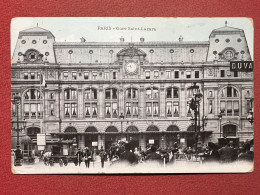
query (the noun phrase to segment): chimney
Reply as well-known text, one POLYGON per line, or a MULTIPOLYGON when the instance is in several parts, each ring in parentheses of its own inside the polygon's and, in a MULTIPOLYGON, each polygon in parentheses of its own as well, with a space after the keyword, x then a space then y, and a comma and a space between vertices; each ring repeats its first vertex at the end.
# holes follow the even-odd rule
POLYGON ((144 42, 145 39, 142 37, 140 38, 140 42, 144 42))
POLYGON ((182 34, 181 36, 180 34, 179 41, 180 42, 184 41, 183 40, 182 34))
POLYGON ((121 37, 120 40, 120 42, 124 42, 125 41, 123 37, 121 37))

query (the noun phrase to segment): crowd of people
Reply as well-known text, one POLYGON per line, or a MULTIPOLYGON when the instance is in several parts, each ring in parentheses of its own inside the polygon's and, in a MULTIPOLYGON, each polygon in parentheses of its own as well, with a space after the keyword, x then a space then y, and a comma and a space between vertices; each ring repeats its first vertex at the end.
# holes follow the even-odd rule
POLYGON ((102 146, 101 150, 92 150, 87 147, 84 153, 80 148, 76 155, 80 166, 80 163, 84 161, 87 168, 89 168, 90 162, 94 160, 95 156, 99 156, 100 158, 102 169, 104 166, 104 162, 109 161, 113 166, 120 162, 126 162, 132 165, 149 161, 156 162, 163 164, 170 163, 174 163, 175 161, 180 159, 190 161, 188 160, 193 160, 200 161, 204 163, 211 162, 230 163, 236 161, 246 161, 253 162, 254 158, 254 152, 251 150, 253 146, 253 142, 248 141, 244 143, 240 143, 240 147, 235 147, 233 142, 231 140, 230 142, 226 141, 223 146, 210 142, 206 145, 197 148, 197 150, 193 147, 183 147, 174 142, 174 147, 170 148, 162 149, 158 148, 153 145, 148 145, 145 151, 140 148, 133 148, 130 143, 123 143, 125 142, 111 144, 111 146, 105 150, 104 150, 102 146))
MULTIPOLYGON (((186 147, 180 144, 174 143, 173 147, 164 149, 158 148, 153 145, 148 145, 145 151, 140 148, 142 147, 133 147, 131 143, 121 142, 112 143, 105 151, 103 147, 99 149, 90 148, 86 147, 86 149, 78 148, 76 153, 72 160, 76 166, 81 166, 82 162, 85 164, 86 168, 90 168, 91 162, 100 162, 102 169, 105 165, 105 163, 107 160, 109 165, 115 165, 120 162, 126 162, 132 165, 135 165, 140 163, 151 162, 149 161, 160 163, 162 164, 173 163, 179 160, 195 161, 199 161, 203 163, 211 162, 230 163, 236 161, 246 161, 253 162, 254 158, 253 145, 253 141, 240 142, 240 144, 236 145, 231 141, 226 140, 222 146, 217 143, 216 144, 209 142, 205 145, 201 145, 197 147, 186 147)), ((42 154, 45 165, 53 165, 55 161, 54 157, 52 153, 47 151, 42 154)), ((71 159, 64 158, 60 158, 58 163, 62 166, 68 164, 71 159)), ((14 152, 17 160, 20 156, 20 147, 14 152)))

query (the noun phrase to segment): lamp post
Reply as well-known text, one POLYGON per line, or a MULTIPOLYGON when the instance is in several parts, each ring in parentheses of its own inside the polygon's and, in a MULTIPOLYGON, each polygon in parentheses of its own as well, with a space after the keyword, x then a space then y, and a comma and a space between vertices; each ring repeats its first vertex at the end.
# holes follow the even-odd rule
POLYGON ((195 150, 197 154, 198 135, 200 131, 200 126, 198 129, 198 123, 200 119, 198 119, 198 118, 200 114, 200 101, 202 96, 203 96, 201 92, 200 91, 199 86, 194 82, 192 86, 187 89, 192 90, 193 94, 194 97, 191 100, 189 104, 190 108, 194 111, 194 115, 195 131, 195 150))
POLYGON ((121 121, 121 141, 123 137, 123 124, 124 116, 122 112, 119 117, 121 121))
POLYGON ((221 111, 218 116, 220 123, 219 130, 220 128, 220 139, 221 137, 222 132, 221 129, 221 124, 222 116, 221 111))
POLYGON ((250 101, 250 110, 249 108, 247 119, 251 124, 252 125, 254 121, 253 110, 253 98, 251 98, 250 101))
POLYGON ((13 103, 16 107, 16 112, 17 120, 15 121, 12 120, 12 129, 14 129, 17 133, 17 146, 18 146, 20 142, 19 139, 19 132, 23 130, 24 128, 25 130, 26 124, 25 118, 23 121, 19 121, 19 106, 21 103, 21 97, 19 96, 15 96, 13 101, 12 101, 13 103), (21 128, 20 126, 19 124, 21 124, 21 128))

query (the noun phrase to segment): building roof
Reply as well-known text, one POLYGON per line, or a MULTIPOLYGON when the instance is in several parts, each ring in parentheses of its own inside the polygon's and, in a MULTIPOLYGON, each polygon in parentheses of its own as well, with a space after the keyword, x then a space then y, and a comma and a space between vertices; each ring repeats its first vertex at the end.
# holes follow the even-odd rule
POLYGON ((21 38, 23 36, 40 36, 45 35, 49 37, 47 38, 55 38, 53 34, 49 31, 45 29, 41 28, 37 26, 37 27, 30 28, 19 32, 19 38, 21 38))
POLYGON ((241 29, 235 28, 233 27, 226 26, 222 27, 212 30, 216 32, 217 31, 244 31, 241 29))

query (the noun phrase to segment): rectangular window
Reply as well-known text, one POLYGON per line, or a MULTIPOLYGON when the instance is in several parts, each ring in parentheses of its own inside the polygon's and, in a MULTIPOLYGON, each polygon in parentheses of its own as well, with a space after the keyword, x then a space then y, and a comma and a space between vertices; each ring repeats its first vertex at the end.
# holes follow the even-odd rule
POLYGON ((24 79, 28 79, 28 73, 24 73, 24 79))
POLYGON ((227 104, 223 101, 221 101, 220 104, 220 111, 222 115, 225 115, 226 105, 227 104))
POLYGON ((105 106, 106 112, 105 116, 106 114, 106 118, 111 118, 111 103, 106 103, 105 106))
POLYGON ((131 117, 131 103, 127 102, 126 105, 126 117, 131 117))
POLYGON ((239 116, 239 102, 238 101, 234 101, 233 103, 234 115, 235 116, 239 116))
POLYGON ((209 100, 209 112, 207 113, 212 114, 213 112, 213 101, 211 100, 209 100))
POLYGON ((230 87, 227 87, 227 97, 232 97, 232 89, 234 88, 230 87))
POLYGON ((37 107, 38 111, 37 110, 38 113, 38 118, 42 118, 42 113, 41 104, 39 104, 37 105, 38 109, 37 107))
POLYGON ((92 117, 95 118, 97 117, 97 103, 92 103, 92 117))
POLYGON ((186 78, 191 78, 191 71, 187 71, 186 74, 186 78))
POLYGON ((24 116, 25 118, 29 118, 30 104, 24 104, 24 116))
POLYGON ((192 116, 191 109, 188 103, 187 108, 187 115, 188 117, 192 116))
POLYGON ((76 103, 72 103, 71 105, 72 111, 72 116, 75 116, 73 117, 77 116, 77 104, 76 103))
POLYGON ((31 79, 35 79, 35 73, 31 73, 31 79))
POLYGON ((227 101, 227 116, 232 116, 232 101, 227 101))
POLYGON ((172 102, 167 102, 166 106, 167 104, 166 109, 167 117, 172 117, 172 102))
POLYGON ((170 79, 171 77, 171 71, 166 71, 167 79, 170 79))
POLYGON ((92 75, 93 80, 96 80, 97 78, 97 72, 93 72, 92 75))
POLYGON ((199 74, 200 72, 199 71, 195 71, 195 78, 199 78, 199 74))
POLYGON ((118 114, 117 107, 117 103, 113 102, 112 105, 112 110, 113 116, 111 117, 116 118, 117 118, 118 114))
POLYGON ((77 100, 77 91, 75 90, 71 90, 71 98, 75 100, 76 98, 77 100))
POLYGON ((117 73, 115 72, 113 72, 113 79, 117 79, 117 73))
POLYGON ((179 71, 174 71, 175 77, 175 79, 178 79, 179 77, 179 71))
POLYGON ((172 88, 168 88, 167 91, 166 97, 168 98, 172 98, 172 88))
POLYGON ((173 89, 173 96, 174 98, 178 98, 179 93, 178 95, 178 89, 173 89))
POLYGON ((159 78, 159 71, 154 71, 154 78, 157 79, 159 78))
POLYGON ((174 102, 173 105, 173 111, 174 117, 179 117, 179 103, 178 102, 174 102))
POLYGON ((159 114, 159 109, 158 102, 153 102, 153 114, 154 116, 158 116, 159 114))
POLYGON ((104 72, 104 78, 105 80, 109 80, 109 72, 104 72))
POLYGON ((41 74, 39 73, 37 73, 37 79, 40 79, 41 78, 41 74))
POLYGON ((225 70, 221 70, 221 77, 225 77, 225 70))
POLYGON ((54 93, 52 92, 50 92, 50 99, 54 99, 54 93))
POLYGON ((89 72, 84 72, 84 79, 87 80, 89 79, 89 72))
POLYGON ((52 101, 50 104, 50 116, 54 116, 54 103, 52 101))
POLYGON ((238 77, 238 71, 234 71, 234 77, 238 77))
POLYGON ((85 92, 85 99, 90 99, 91 95, 90 97, 90 89, 86 89, 85 92))
POLYGON ((85 117, 90 118, 90 103, 85 103, 85 117))
POLYGON ((105 92, 105 99, 111 99, 111 90, 110 89, 106 89, 105 92))
POLYGON ((77 80, 77 72, 72 72, 72 78, 73 80, 77 80))
POLYGON ((151 116, 152 114, 152 103, 151 102, 147 102, 146 105, 146 114, 147 116, 151 116))
POLYGON ((64 80, 68 80, 68 72, 63 72, 63 78, 64 80))
POLYGON ((117 89, 112 89, 112 99, 117 99, 117 89))
POLYGON ((70 104, 69 103, 65 103, 65 108, 64 106, 65 110, 65 115, 66 117, 70 117, 70 104))
POLYGON ((146 71, 145 73, 146 79, 150 79, 150 71, 146 71))
POLYGON ((36 118, 36 104, 31 104, 31 118, 34 119, 36 118))
POLYGON ((251 101, 250 100, 246 100, 246 105, 247 103, 246 108, 246 114, 250 113, 248 112, 251 111, 252 107, 251 109, 251 101))
POLYGON ((133 116, 138 116, 138 102, 134 102, 133 105, 133 116))
POLYGON ((213 97, 213 92, 211 91, 209 91, 209 97, 213 97))

